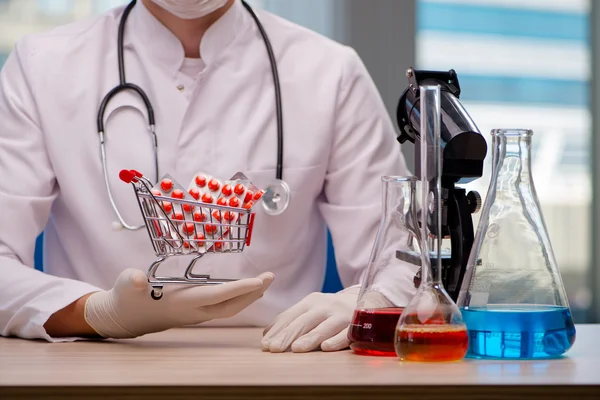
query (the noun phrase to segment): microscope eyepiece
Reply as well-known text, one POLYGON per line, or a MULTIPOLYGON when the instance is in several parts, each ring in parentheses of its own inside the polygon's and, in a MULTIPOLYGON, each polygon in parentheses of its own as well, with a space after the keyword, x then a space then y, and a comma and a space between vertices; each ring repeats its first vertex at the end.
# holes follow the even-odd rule
POLYGON ((454 70, 446 71, 420 71, 409 68, 406 73, 409 85, 402 95, 397 108, 397 121, 400 133, 397 139, 401 144, 408 140, 415 143, 416 176, 420 176, 420 147, 418 138, 420 137, 420 95, 419 86, 426 85, 440 85, 440 90, 442 158, 442 178, 449 179, 455 182, 475 179, 481 177, 483 173, 483 163, 487 150, 487 144, 475 123, 460 102, 460 87, 457 75, 454 70))

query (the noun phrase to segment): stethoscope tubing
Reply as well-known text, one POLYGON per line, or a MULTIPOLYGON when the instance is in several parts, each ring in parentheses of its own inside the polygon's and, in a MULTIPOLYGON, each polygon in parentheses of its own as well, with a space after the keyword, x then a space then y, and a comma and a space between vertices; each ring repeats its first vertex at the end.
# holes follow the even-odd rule
MULTIPOLYGON (((158 142, 155 130, 155 119, 153 107, 148 97, 142 88, 126 81, 124 54, 124 34, 126 22, 132 9, 136 5, 136 0, 132 0, 125 8, 119 23, 117 42, 119 80, 119 84, 107 93, 99 107, 97 117, 97 131, 100 137, 101 157, 104 178, 110 202, 119 221, 124 228, 131 230, 136 230, 141 228, 145 225, 133 226, 127 224, 118 210, 110 187, 107 169, 107 160, 105 144, 105 131, 104 118, 107 106, 111 99, 117 94, 128 90, 137 93, 144 103, 148 114, 148 128, 152 136, 154 156, 155 178, 157 182, 159 177, 158 152, 158 142)), ((270 63, 274 86, 277 129, 277 152, 276 179, 282 182, 283 178, 283 121, 282 102, 279 75, 276 60, 272 46, 267 34, 261 22, 250 6, 245 1, 241 0, 243 5, 255 22, 264 42, 268 55, 270 63)))
POLYGON ((274 85, 275 99, 277 128, 277 140, 278 138, 277 149, 276 179, 283 180, 283 125, 282 102, 279 75, 276 61, 271 43, 265 30, 258 18, 250 6, 246 2, 242 0, 242 4, 248 11, 254 20, 259 31, 262 37, 269 57, 274 85))

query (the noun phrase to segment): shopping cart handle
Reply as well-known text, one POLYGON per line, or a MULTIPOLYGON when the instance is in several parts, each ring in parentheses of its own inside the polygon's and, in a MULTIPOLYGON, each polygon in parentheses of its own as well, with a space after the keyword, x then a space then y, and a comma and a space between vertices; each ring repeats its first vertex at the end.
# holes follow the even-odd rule
POLYGON ((137 178, 139 178, 143 177, 143 174, 142 173, 137 171, 138 170, 130 170, 130 172, 134 174, 137 178))
POLYGON ((120 171, 119 176, 121 180, 128 184, 135 180, 137 180, 137 175, 138 174, 134 173, 138 171, 129 170, 125 170, 125 169, 120 171))

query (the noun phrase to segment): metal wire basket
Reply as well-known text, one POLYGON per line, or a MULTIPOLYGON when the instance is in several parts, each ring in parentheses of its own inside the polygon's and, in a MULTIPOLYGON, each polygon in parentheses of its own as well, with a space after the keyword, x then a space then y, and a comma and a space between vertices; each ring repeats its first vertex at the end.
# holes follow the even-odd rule
POLYGON ((164 284, 181 284, 212 285, 233 281, 230 279, 214 279, 209 275, 193 274, 193 268, 196 262, 206 254, 235 253, 243 251, 250 244, 255 214, 250 209, 236 208, 162 196, 153 195, 151 182, 139 172, 134 170, 121 170, 120 175, 121 180, 132 185, 153 247, 158 258, 152 264, 147 272, 148 282, 152 285, 151 297, 156 300, 161 298, 164 284), (159 265, 170 256, 193 256, 186 269, 183 277, 167 277, 155 276, 159 265))

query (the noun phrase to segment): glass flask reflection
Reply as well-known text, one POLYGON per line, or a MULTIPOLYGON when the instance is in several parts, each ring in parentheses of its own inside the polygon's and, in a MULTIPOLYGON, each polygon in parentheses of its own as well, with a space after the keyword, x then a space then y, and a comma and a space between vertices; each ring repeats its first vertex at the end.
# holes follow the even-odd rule
POLYGON ((354 314, 353 321, 348 332, 348 337, 351 342, 350 347, 356 354, 382 356, 396 356, 394 348, 394 335, 397 323, 404 308, 415 293, 414 277, 421 264, 420 253, 415 235, 416 213, 414 206, 416 177, 384 176, 382 180, 382 201, 383 211, 380 226, 374 243, 354 314))
POLYGON ((493 149, 493 163, 492 176, 458 301, 459 306, 469 331, 470 340, 468 357, 477 357, 511 359, 551 358, 561 355, 573 345, 575 338, 575 330, 565 291, 544 221, 531 174, 531 148, 532 130, 498 129, 492 131, 493 149))

